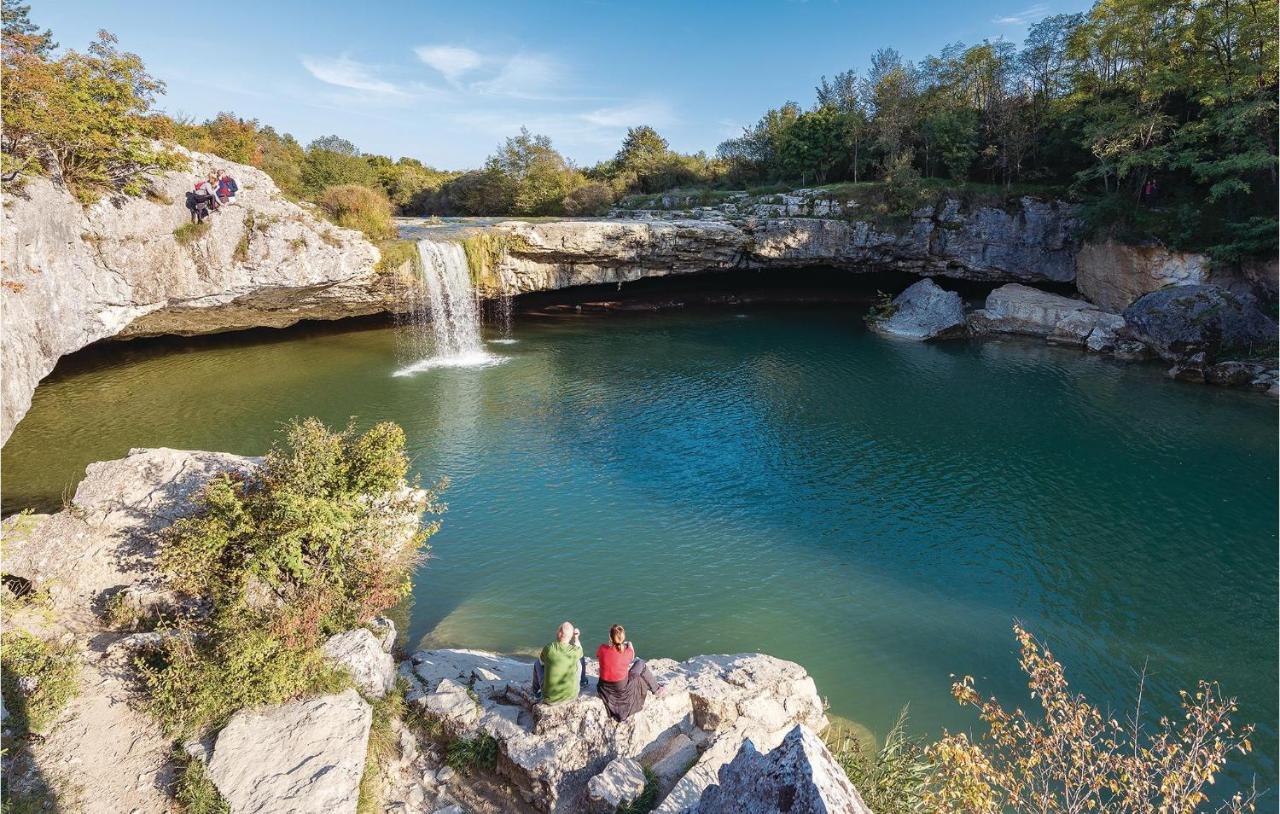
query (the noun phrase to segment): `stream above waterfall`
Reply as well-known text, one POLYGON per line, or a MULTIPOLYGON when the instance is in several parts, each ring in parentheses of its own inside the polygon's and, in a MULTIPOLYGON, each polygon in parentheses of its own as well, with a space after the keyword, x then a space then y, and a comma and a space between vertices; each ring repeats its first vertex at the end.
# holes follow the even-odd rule
POLYGON ((448 512, 403 615, 411 642, 528 652, 546 642, 562 618, 575 621, 593 646, 614 622, 625 624, 641 656, 681 658, 701 653, 763 651, 804 664, 835 711, 882 734, 906 703, 916 732, 971 726, 976 719, 948 697, 951 675, 974 675, 979 689, 1012 704, 1028 704, 1010 626, 1016 617, 1051 645, 1075 688, 1120 711, 1132 704, 1137 670, 1148 664, 1145 708, 1172 715, 1178 689, 1208 677, 1241 699, 1240 719, 1259 723, 1255 754, 1236 764, 1235 780, 1257 771, 1260 786, 1276 787, 1277 492, 1275 402, 1259 394, 1169 382, 1159 366, 1128 366, 1067 349, 1016 341, 922 345, 882 339, 865 331, 857 308, 762 308, 622 317, 518 320, 509 338, 481 328, 481 351, 506 360, 489 368, 435 367, 402 377, 413 326, 313 328, 103 348, 68 360, 38 388, 32 408, 3 450, 5 511, 56 507, 90 461, 122 457, 130 447, 171 446, 261 455, 284 420, 313 414, 334 425, 392 420, 404 425, 415 470, 427 481, 449 475, 448 512))

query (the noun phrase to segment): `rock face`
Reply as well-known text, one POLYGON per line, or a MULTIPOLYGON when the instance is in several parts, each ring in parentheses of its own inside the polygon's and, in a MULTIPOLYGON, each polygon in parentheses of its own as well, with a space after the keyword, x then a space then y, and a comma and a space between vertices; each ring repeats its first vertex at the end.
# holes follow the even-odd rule
MULTIPOLYGON (((680 812, 695 809, 704 787, 714 782, 719 768, 731 761, 748 737, 763 748, 774 747, 797 722, 819 731, 827 723, 813 681, 800 666, 764 655, 704 656, 678 663, 660 658, 648 662, 667 692, 650 698, 641 712, 624 723, 613 723, 590 685, 577 699, 554 706, 533 703, 529 695, 531 663, 480 651, 438 650, 416 652, 400 671, 415 686, 408 698, 455 737, 492 736, 498 743, 497 777, 513 785, 526 802, 539 811, 574 811, 588 806, 590 781, 620 758, 631 758, 652 769, 660 779, 661 813, 680 812)), ((593 663, 588 671, 593 686, 596 668, 593 663)))
POLYGON ((1262 310, 1257 300, 1248 293, 1236 294, 1213 285, 1194 285, 1165 288, 1145 295, 1125 310, 1124 317, 1130 333, 1148 345, 1166 360, 1179 361, 1197 357, 1200 362, 1212 363, 1225 356, 1255 354, 1275 349, 1278 325, 1262 310))
POLYGON ((372 716, 371 709, 351 688, 340 694, 308 699, 259 710, 246 710, 235 714, 217 737, 208 767, 208 774, 235 814, 254 812, 277 814, 302 814, 320 811, 355 814, 372 716))
POLYGON ((1076 257, 1076 285, 1080 292, 1102 310, 1120 313, 1140 297, 1168 285, 1187 285, 1205 283, 1209 277, 1209 260, 1201 254, 1170 251, 1159 245, 1141 246, 1119 243, 1113 239, 1099 243, 1085 242, 1076 257))
POLYGON ((958 293, 946 291, 929 279, 923 279, 911 285, 892 301, 892 313, 882 318, 868 318, 868 324, 872 330, 882 334, 921 341, 959 337, 967 332, 963 301, 958 293))
POLYGON ((619 757, 610 762, 603 771, 589 781, 587 790, 591 808, 604 814, 610 814, 623 805, 629 804, 636 800, 644 791, 646 780, 643 767, 638 761, 628 757, 619 757))
MULTIPOLYGON (((367 697, 381 698, 394 687, 396 667, 388 646, 384 648, 383 643, 367 628, 359 628, 329 637, 322 649, 326 657, 351 672, 357 686, 367 697)), ((391 631, 391 641, 394 642, 394 626, 391 631)))
POLYGON ((1099 352, 1115 350, 1119 334, 1125 323, 1123 318, 1097 309, 1087 302, 1016 284, 1008 284, 989 293, 984 308, 973 313, 969 319, 970 329, 976 334, 991 334, 1004 333, 1043 337, 1056 343, 1077 345, 1099 352))
POLYGON ((0 234, 3 268, 1 293, 5 327, 0 359, 4 371, 0 409, 0 443, 6 440, 29 406, 32 392, 61 356, 108 337, 168 334, 199 334, 262 326, 283 327, 304 319, 329 319, 381 312, 389 307, 384 282, 375 270, 379 251, 357 232, 332 226, 285 199, 264 172, 204 154, 190 153, 190 170, 156 176, 149 197, 105 199, 85 208, 66 190, 43 178, 30 179, 21 193, 7 194, 0 234), (191 220, 184 199, 195 178, 217 168, 227 168, 241 186, 237 203, 211 214, 206 235, 184 244, 174 232, 191 220))
POLYGON ((895 269, 924 275, 995 281, 1069 281, 1074 280, 1077 218, 1074 206, 1024 198, 1015 213, 988 207, 962 213, 959 201, 951 200, 918 211, 900 228, 881 228, 846 213, 847 219, 812 217, 759 218, 755 216, 673 220, 648 219, 538 223, 507 222, 494 228, 510 237, 508 252, 481 282, 490 292, 515 294, 581 285, 632 281, 644 277, 738 268, 756 269, 822 265, 861 271, 895 269))
POLYGON ((771 814, 776 811, 794 814, 872 814, 820 738, 803 726, 796 726, 787 735, 779 746, 762 755, 750 740, 746 742, 732 762, 720 769, 718 784, 707 788, 697 809, 698 814, 771 814))

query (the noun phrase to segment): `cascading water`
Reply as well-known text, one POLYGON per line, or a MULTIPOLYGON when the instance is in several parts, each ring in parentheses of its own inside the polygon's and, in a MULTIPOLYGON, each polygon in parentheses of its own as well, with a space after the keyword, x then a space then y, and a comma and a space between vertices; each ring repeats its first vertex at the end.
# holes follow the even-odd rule
POLYGON ((422 239, 417 243, 421 270, 421 286, 409 294, 412 344, 417 360, 398 371, 396 375, 406 375, 436 367, 464 367, 489 365, 503 360, 484 351, 480 330, 480 307, 472 283, 466 253, 460 244, 422 239))

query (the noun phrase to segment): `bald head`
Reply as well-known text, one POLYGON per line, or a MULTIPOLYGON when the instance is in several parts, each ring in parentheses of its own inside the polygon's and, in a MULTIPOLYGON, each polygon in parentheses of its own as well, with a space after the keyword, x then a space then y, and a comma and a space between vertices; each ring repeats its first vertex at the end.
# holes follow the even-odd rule
POLYGON ((568 621, 564 621, 557 629, 557 640, 561 642, 568 642, 572 637, 575 629, 572 623, 568 621))

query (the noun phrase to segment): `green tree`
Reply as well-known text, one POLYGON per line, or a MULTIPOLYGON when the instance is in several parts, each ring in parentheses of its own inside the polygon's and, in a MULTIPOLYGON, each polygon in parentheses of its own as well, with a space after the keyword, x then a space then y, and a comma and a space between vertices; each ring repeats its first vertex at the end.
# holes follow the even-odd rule
POLYGON ((374 169, 362 156, 353 143, 337 136, 325 136, 315 140, 308 145, 300 176, 303 187, 311 197, 318 195, 329 187, 353 184, 368 187, 378 186, 378 178, 374 169))
POLYGON ((59 45, 53 41, 51 30, 47 29, 41 32, 38 26, 31 21, 29 15, 31 5, 19 3, 15 0, 3 0, 0 6, 0 19, 7 44, 23 41, 22 47, 42 57, 48 57, 59 45))
POLYGON ((559 152, 554 149, 548 136, 531 133, 523 127, 518 135, 508 138, 486 162, 486 172, 501 174, 512 186, 511 204, 512 210, 515 214, 533 215, 557 214, 566 195, 573 189, 586 183, 585 176, 574 170, 559 152))

